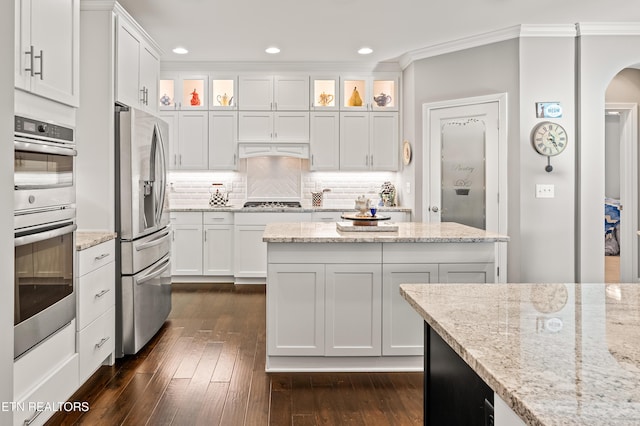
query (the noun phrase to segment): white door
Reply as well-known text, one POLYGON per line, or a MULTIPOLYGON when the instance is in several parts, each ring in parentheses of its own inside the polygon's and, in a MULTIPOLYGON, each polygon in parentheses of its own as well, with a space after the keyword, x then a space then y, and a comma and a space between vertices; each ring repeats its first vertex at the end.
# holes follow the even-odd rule
MULTIPOLYGON (((506 235, 506 127, 499 124, 506 123, 505 113, 506 95, 485 96, 423 105, 423 116, 425 157, 423 161, 429 172, 424 175, 423 221, 428 222, 455 222, 506 235)), ((506 246, 498 244, 496 275, 500 281, 506 280, 506 246)))

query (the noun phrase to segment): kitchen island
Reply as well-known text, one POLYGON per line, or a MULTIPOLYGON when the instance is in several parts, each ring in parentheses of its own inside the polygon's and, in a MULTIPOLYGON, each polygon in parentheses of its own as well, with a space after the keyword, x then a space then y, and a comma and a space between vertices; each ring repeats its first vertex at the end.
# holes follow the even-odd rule
POLYGON ((497 242, 507 242, 509 237, 454 223, 431 224, 407 222, 397 223, 398 231, 344 232, 338 230, 336 223, 308 222, 267 224, 262 240, 267 243, 267 371, 423 371, 422 319, 400 297, 399 284, 411 282, 494 282, 496 278, 495 263, 497 242))
MULTIPOLYGON (((488 285, 460 284, 403 284, 401 294, 425 321, 425 339, 435 341, 440 353, 432 351, 426 355, 439 367, 425 370, 425 424, 438 424, 438 406, 430 408, 430 399, 439 395, 438 383, 447 380, 453 394, 461 394, 447 377, 457 356, 489 388, 494 400, 496 426, 526 424, 625 425, 640 424, 640 294, 640 287, 636 284, 494 284, 488 285), (447 352, 438 344, 441 339, 447 352)), ((449 405, 448 418, 452 423, 451 413, 456 410, 449 405)), ((478 407, 483 407, 481 398, 474 403, 478 407)), ((469 401, 454 401, 454 405, 465 404, 469 401)), ((463 387, 470 387, 467 379, 463 387)))

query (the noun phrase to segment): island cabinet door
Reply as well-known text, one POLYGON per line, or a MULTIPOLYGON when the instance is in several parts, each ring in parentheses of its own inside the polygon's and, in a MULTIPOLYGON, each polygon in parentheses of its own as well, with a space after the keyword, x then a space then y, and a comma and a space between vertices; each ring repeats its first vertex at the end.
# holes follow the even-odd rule
POLYGON ((383 269, 383 297, 382 316, 383 320, 382 355, 390 356, 423 355, 423 319, 401 296, 399 288, 401 284, 428 283, 438 282, 438 264, 384 264, 383 269))
POLYGON ((381 303, 382 293, 381 264, 328 264, 326 268, 326 295, 325 356, 381 356, 381 334, 382 312, 381 303))
POLYGON ((324 355, 325 265, 315 264, 270 264, 268 268, 267 315, 267 326, 268 356, 320 356, 324 355))
POLYGON ((494 265, 493 263, 462 263, 458 264, 439 264, 439 278, 438 282, 443 283, 491 283, 495 282, 494 265))

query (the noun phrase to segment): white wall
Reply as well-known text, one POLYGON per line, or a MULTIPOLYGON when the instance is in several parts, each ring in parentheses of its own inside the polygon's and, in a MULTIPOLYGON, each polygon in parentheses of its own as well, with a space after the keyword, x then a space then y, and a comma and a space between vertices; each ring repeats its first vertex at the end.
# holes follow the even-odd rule
POLYGON ((521 261, 520 282, 574 282, 575 198, 575 160, 576 152, 575 111, 575 38, 571 36, 552 37, 525 37, 520 39, 520 93, 519 142, 521 149, 519 161, 513 165, 519 169, 521 261), (568 145, 563 153, 551 158, 552 172, 546 172, 547 158, 538 154, 533 148, 530 138, 532 129, 537 123, 548 119, 536 118, 535 103, 545 101, 559 101, 563 109, 563 116, 552 120, 565 128, 568 135, 568 145), (535 198, 535 184, 553 184, 555 191, 555 198, 535 198))
MULTIPOLYGON (((2 341, 0 348, 0 402, 13 402, 13 303, 14 297, 13 282, 14 268, 13 261, 14 257, 13 234, 13 146, 11 142, 13 137, 14 93, 14 11, 15 1, 4 3, 3 12, 0 16, 0 55, 3 59, 0 63, 0 127, 0 138, 3 142, 0 146, 0 212, 0 280, 0 300, 2 304, 0 311, 0 334, 2 341)), ((11 424, 13 412, 0 410, 0 424, 11 424)))
MULTIPOLYGON (((403 114, 410 116, 403 118, 405 126, 404 132, 405 138, 413 138, 414 148, 415 193, 414 220, 421 220, 423 213, 421 208, 423 199, 421 191, 423 176, 429 173, 428 165, 423 163, 423 137, 421 111, 424 103, 502 93, 507 93, 508 99, 508 196, 508 233, 511 237, 508 247, 508 280, 514 282, 520 281, 520 217, 519 192, 520 188, 519 157, 520 153, 519 132, 519 43, 517 38, 478 47, 418 60, 407 68, 403 77, 406 92, 414 92, 408 99, 412 102, 404 104, 403 114)), ((401 180, 406 181, 409 170, 405 170, 401 180)))
POLYGON ((580 282, 604 282, 604 235, 602 231, 602 205, 605 191, 604 186, 604 122, 605 94, 608 86, 617 73, 623 69, 640 63, 640 51, 633 46, 640 46, 640 24, 599 25, 579 23, 578 54, 578 128, 580 143, 577 159, 579 166, 577 173, 577 206, 579 213, 579 219, 577 231, 576 270, 576 280, 580 282))

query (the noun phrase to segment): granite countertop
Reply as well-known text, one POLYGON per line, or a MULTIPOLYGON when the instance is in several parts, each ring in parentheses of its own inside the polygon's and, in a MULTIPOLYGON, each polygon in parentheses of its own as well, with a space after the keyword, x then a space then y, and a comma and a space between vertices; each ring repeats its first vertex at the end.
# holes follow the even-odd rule
MULTIPOLYGON (((314 207, 309 204, 303 203, 302 207, 298 208, 267 208, 259 207, 243 208, 244 202, 221 207, 212 207, 206 202, 199 204, 172 205, 169 209, 170 212, 188 212, 193 211, 198 212, 202 211, 207 212, 267 212, 271 213, 276 212, 304 212, 356 212, 355 208, 351 207, 314 207)), ((411 213, 412 209, 405 207, 379 207, 378 212, 407 212, 411 213)))
POLYGON ((272 223, 267 225, 263 235, 263 242, 282 243, 339 243, 362 242, 391 242, 398 243, 402 242, 417 243, 475 243, 508 241, 509 237, 452 222, 437 223, 401 222, 394 223, 398 226, 398 231, 372 232, 345 232, 337 230, 336 223, 326 222, 298 222, 294 223, 272 223))
POLYGON ((109 241, 116 238, 117 234, 113 232, 101 231, 76 231, 76 250, 78 251, 85 250, 101 243, 109 241))
POLYGON ((400 292, 420 315, 527 424, 538 425, 572 424, 587 425, 640 424, 640 285, 633 284, 402 284, 400 292))

